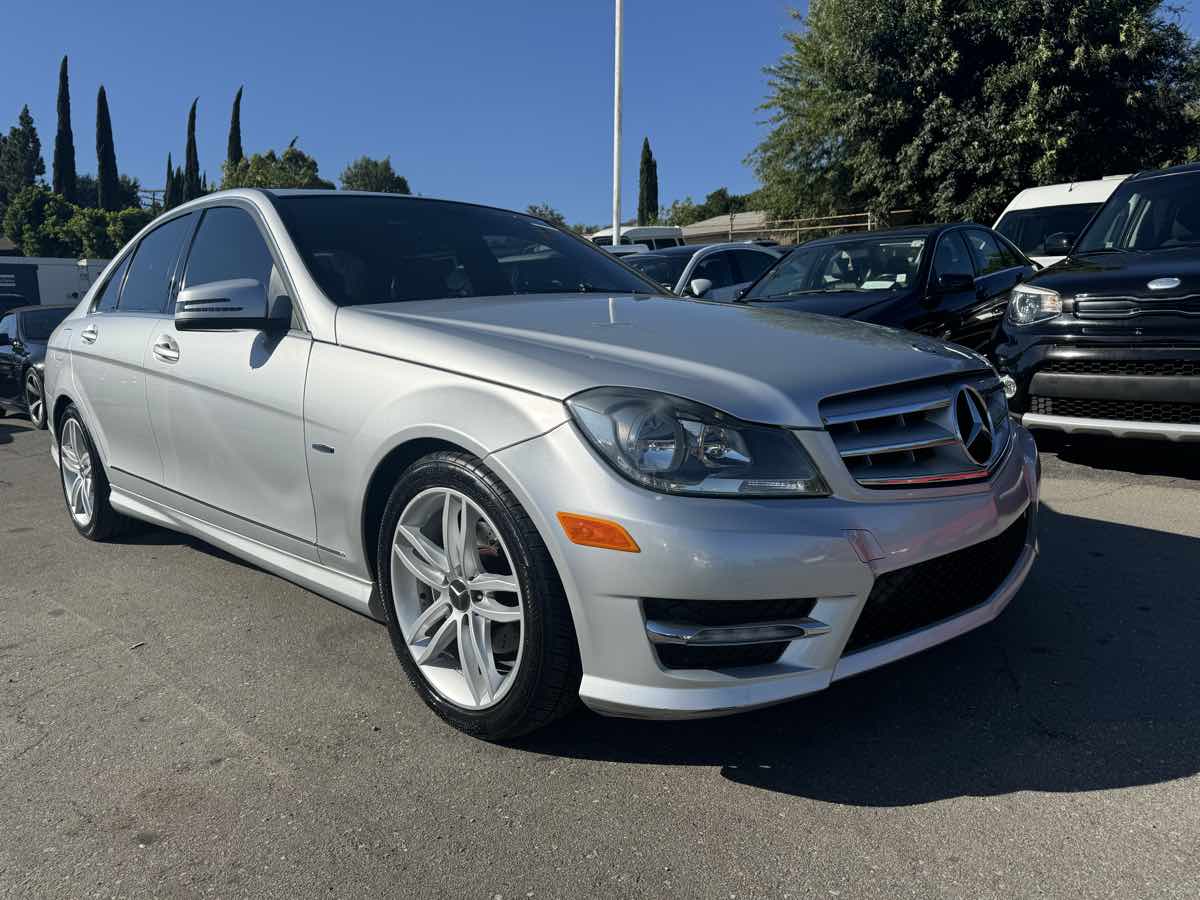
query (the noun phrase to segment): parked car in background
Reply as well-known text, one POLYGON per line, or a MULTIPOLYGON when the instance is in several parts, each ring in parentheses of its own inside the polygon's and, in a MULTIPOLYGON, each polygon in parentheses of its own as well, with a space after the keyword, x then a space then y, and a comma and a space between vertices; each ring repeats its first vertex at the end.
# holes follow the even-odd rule
POLYGON ((524 213, 415 197, 344 192, 240 190, 214 193, 161 214, 122 251, 101 282, 55 331, 45 373, 55 455, 70 521, 83 537, 101 541, 135 518, 189 533, 387 624, 396 653, 415 690, 438 715, 466 732, 497 740, 549 724, 577 701, 614 715, 667 718, 715 715, 787 700, 928 648, 993 620, 1019 589, 1036 556, 1037 454, 1030 434, 1010 420, 999 380, 983 358, 934 340, 832 319, 674 299, 610 255, 524 213))
POLYGON ((781 259, 740 297, 740 302, 774 308, 826 314, 896 327, 952 341, 980 351, 988 349, 1013 287, 1035 271, 1033 263, 1005 238, 984 226, 969 224, 923 226, 839 235, 803 243, 781 259))
POLYGON ((671 293, 714 300, 733 300, 737 292, 754 281, 782 255, 778 251, 748 243, 723 243, 711 245, 689 245, 666 248, 629 257, 626 262, 671 293))
POLYGON ((616 257, 626 257, 650 252, 651 248, 645 244, 641 243, 635 244, 624 244, 613 246, 610 245, 602 247, 605 251, 616 257))
MULTIPOLYGON (((677 226, 622 226, 619 245, 632 244, 644 244, 649 249, 653 250, 682 245, 684 241, 682 228, 677 226)), ((600 230, 589 236, 589 240, 600 246, 613 247, 613 229, 609 227, 600 230)))
POLYGON ((46 428, 46 413, 44 400, 43 369, 48 339, 56 326, 75 308, 69 305, 20 307, 0 314, 0 413, 27 413, 36 428, 46 428))
POLYGON ((1004 375, 1012 407, 1030 427, 1072 432, 1200 441, 1200 165, 1190 165, 1136 174, 1120 184, 1084 231, 1065 260, 1015 288, 995 351, 998 370, 1004 375))
POLYGON ((997 219, 994 229, 1009 239, 1029 257, 1043 267, 1053 265, 1064 258, 1075 240, 1093 216, 1127 175, 1115 175, 1096 180, 1032 187, 1018 193, 997 219))

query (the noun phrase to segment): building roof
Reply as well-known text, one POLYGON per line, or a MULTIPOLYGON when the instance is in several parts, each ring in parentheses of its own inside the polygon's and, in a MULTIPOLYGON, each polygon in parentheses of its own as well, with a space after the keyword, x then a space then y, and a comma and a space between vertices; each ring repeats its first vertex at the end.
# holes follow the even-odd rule
MULTIPOLYGON (((723 232, 728 233, 731 223, 731 215, 725 214, 700 221, 683 227, 684 237, 709 235, 723 232)), ((735 232, 761 230, 765 227, 768 220, 766 211, 749 211, 732 214, 732 227, 735 232)))

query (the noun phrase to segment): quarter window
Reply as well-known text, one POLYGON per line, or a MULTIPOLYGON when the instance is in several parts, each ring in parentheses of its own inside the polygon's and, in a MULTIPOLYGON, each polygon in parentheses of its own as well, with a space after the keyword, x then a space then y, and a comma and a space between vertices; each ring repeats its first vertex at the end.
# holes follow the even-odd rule
POLYGON ((738 250, 733 253, 740 272, 740 281, 745 282, 754 281, 775 261, 775 257, 769 254, 745 250, 738 250))
POLYGON ((934 260, 934 277, 951 274, 974 276, 974 270, 965 245, 959 233, 953 232, 943 235, 939 240, 934 260))
POLYGON ((977 269, 982 276, 1016 265, 1015 261, 988 232, 977 230, 968 230, 967 239, 975 258, 977 269))
POLYGON ((254 279, 262 285, 264 290, 270 290, 274 264, 272 256, 252 217, 244 210, 233 207, 215 207, 205 211, 190 252, 183 284, 188 286, 232 279, 254 279))
POLYGON ((732 268, 730 264, 730 253, 718 252, 704 258, 694 269, 691 276, 692 280, 702 278, 711 281, 713 289, 726 287, 735 283, 732 268))
POLYGON ((92 312, 106 312, 115 309, 123 280, 133 254, 127 254, 116 270, 100 289, 92 307, 92 312))
POLYGON ((164 312, 170 294, 171 280, 182 245, 192 226, 194 215, 190 213, 167 222, 144 237, 137 247, 117 308, 122 311, 137 312, 164 312))

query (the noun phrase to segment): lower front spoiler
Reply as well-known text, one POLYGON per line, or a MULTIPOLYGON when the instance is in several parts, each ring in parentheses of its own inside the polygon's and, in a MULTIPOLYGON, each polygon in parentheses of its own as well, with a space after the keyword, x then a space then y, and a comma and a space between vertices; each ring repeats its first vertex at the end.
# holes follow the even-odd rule
POLYGON ((813 670, 784 674, 773 679, 749 680, 745 683, 703 689, 638 686, 584 674, 580 690, 581 699, 593 711, 605 715, 630 718, 672 720, 718 717, 781 703, 822 690, 833 682, 866 672, 931 648, 991 622, 1005 609, 1025 581, 1038 554, 1038 547, 1033 532, 1011 573, 987 601, 958 615, 897 638, 842 657, 833 669, 813 670))
POLYGON ((1070 417, 1037 413, 1025 413, 1021 421, 1026 428, 1054 430, 1072 434, 1091 434, 1127 438, 1165 439, 1175 441, 1200 441, 1200 425, 1162 423, 1070 417))

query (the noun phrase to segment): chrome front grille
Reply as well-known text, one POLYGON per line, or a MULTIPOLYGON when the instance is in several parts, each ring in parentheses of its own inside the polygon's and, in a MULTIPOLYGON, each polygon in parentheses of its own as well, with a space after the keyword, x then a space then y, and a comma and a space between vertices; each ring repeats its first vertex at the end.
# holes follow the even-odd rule
POLYGON ((992 372, 912 383, 826 398, 820 405, 822 419, 850 473, 861 486, 881 489, 932 486, 986 479, 1008 450, 1012 435, 1006 400, 997 377, 992 372))

